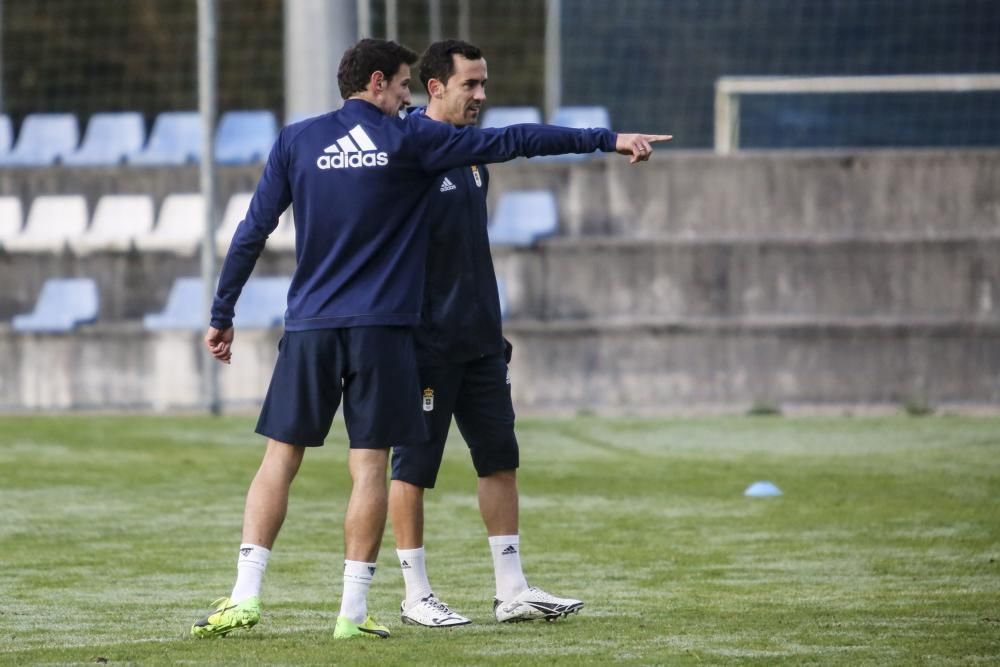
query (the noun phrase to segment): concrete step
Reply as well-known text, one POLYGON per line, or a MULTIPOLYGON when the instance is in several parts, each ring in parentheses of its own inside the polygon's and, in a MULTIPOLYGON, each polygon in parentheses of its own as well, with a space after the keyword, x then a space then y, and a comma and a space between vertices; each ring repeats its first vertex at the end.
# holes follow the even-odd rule
POLYGON ((1000 310, 1000 236, 935 238, 898 236, 878 239, 717 239, 713 240, 553 239, 531 248, 495 248, 494 257, 497 273, 505 283, 509 317, 558 320, 595 318, 796 316, 801 317, 957 317, 998 318, 1000 310))

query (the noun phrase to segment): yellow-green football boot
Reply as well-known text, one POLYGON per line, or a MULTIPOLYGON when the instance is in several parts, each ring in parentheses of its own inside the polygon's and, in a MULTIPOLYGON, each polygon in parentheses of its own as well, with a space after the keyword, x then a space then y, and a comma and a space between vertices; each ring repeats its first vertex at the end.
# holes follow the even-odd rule
POLYGON ((373 619, 371 615, 368 615, 363 622, 359 624, 352 621, 347 616, 339 616, 335 627, 334 636, 335 639, 349 639, 359 637, 373 639, 384 639, 390 636, 388 628, 379 624, 373 619))
POLYGON ((232 605, 229 598, 220 598, 213 603, 214 612, 194 624, 191 629, 191 634, 196 637, 201 638, 221 637, 234 630, 242 628, 249 629, 256 625, 260 620, 260 602, 258 596, 253 596, 236 605, 232 605))

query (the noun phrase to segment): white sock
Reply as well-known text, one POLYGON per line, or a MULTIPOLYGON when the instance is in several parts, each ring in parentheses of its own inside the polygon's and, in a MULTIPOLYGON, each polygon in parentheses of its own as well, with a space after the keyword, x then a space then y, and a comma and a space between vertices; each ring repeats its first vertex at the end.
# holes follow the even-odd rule
POLYGON ((406 589, 405 604, 408 609, 413 604, 430 595, 432 591, 426 571, 425 558, 425 550, 423 546, 415 549, 396 549, 399 558, 406 589))
POLYGON ((496 597, 503 601, 508 601, 528 588, 522 569, 519 550, 519 535, 510 536, 493 536, 488 538, 493 557, 496 585, 496 597))
POLYGON ((355 623, 362 623, 367 615, 367 594, 376 569, 376 564, 357 561, 345 560, 343 594, 340 615, 345 616, 355 623))
POLYGON ((258 545, 250 544, 241 544, 237 566, 237 578, 230 597, 231 604, 237 604, 251 597, 260 595, 263 577, 271 550, 258 545))

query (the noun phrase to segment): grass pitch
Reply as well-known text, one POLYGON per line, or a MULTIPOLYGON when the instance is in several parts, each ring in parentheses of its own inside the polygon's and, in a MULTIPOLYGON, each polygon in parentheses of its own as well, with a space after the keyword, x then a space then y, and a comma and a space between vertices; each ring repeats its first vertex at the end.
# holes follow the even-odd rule
POLYGON ((343 426, 338 423, 326 448, 308 454, 292 494, 289 518, 270 562, 264 590, 264 620, 255 630, 212 641, 191 639, 188 628, 214 598, 228 593, 233 581, 244 493, 264 447, 247 418, 0 417, 0 664, 337 664, 394 665, 995 664, 1000 660, 1000 420, 992 418, 776 418, 520 420, 523 561, 530 583, 587 601, 581 615, 559 622, 500 626, 491 619, 492 566, 475 501, 475 479, 463 443, 453 434, 437 489, 428 493, 426 534, 430 575, 437 594, 475 622, 461 629, 429 630, 400 625, 397 611, 403 588, 391 536, 386 536, 369 607, 394 633, 389 641, 333 642, 332 631, 339 607, 342 564, 341 523, 348 492, 343 426), (741 493, 754 480, 773 480, 786 494, 781 498, 747 499, 741 493))

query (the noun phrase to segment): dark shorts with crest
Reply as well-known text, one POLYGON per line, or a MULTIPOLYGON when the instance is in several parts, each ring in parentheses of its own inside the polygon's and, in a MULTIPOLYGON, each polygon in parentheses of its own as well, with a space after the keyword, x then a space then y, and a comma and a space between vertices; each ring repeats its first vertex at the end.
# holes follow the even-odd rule
POLYGON ((499 471, 515 469, 519 466, 519 448, 514 432, 515 414, 512 406, 510 379, 507 364, 510 352, 492 355, 464 363, 430 362, 421 365, 420 372, 424 416, 430 437, 423 443, 394 449, 392 459, 392 478, 425 488, 433 488, 442 460, 445 445, 453 414, 460 432, 468 447, 478 476, 484 477, 499 471))

